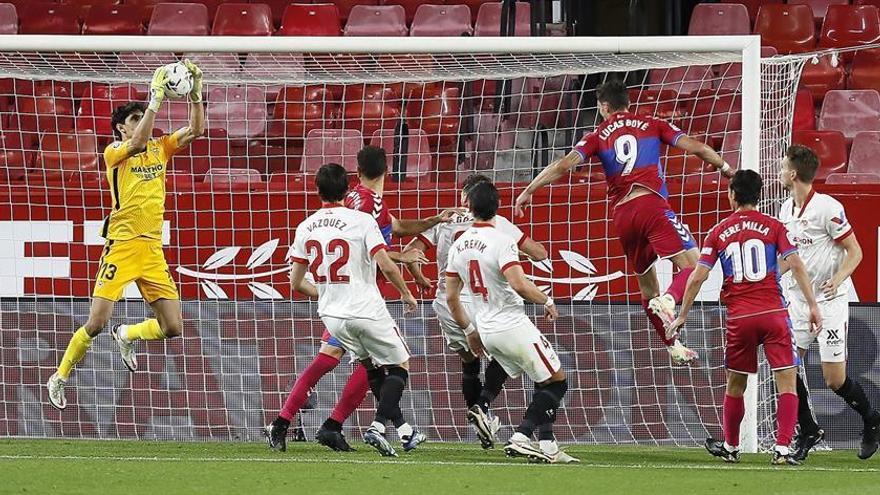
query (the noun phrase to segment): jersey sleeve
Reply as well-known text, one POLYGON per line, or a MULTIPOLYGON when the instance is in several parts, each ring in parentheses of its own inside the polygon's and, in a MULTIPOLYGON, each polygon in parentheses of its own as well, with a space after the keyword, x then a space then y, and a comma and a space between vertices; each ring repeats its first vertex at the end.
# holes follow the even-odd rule
POLYGON ((659 119, 654 119, 655 124, 657 125, 661 141, 667 145, 674 146, 681 137, 685 135, 683 131, 673 124, 667 121, 659 119))
POLYGON ((446 271, 445 275, 460 278, 460 269, 458 266, 458 258, 456 255, 457 250, 454 248, 455 244, 450 248, 447 257, 446 271))
POLYGON ((303 230, 298 227, 295 232, 295 238, 292 246, 291 259, 292 263, 308 264, 307 254, 305 248, 305 234, 303 230))
POLYGON ((118 141, 112 143, 106 147, 103 154, 105 163, 108 168, 111 168, 115 166, 121 161, 128 158, 128 140, 124 141, 118 141))
POLYGON ((156 139, 162 152, 163 161, 167 162, 179 148, 179 141, 175 133, 164 135, 156 139))
POLYGON ((584 162, 588 161, 592 156, 598 153, 598 147, 599 139, 595 131, 587 134, 574 146, 573 150, 579 154, 584 162))
POLYGON ((853 230, 845 214, 842 204, 836 201, 832 201, 827 208, 823 219, 825 224, 825 229, 829 236, 837 242, 839 242, 853 234, 853 230))
POLYGON ((499 250, 498 257, 499 268, 502 274, 508 269, 515 265, 519 265, 519 251, 516 243, 512 240, 509 242, 502 244, 499 250))
POLYGON ((797 249, 792 242, 787 229, 781 222, 776 222, 776 237, 775 242, 780 258, 784 259, 791 255, 797 253, 797 249))
POLYGON ((500 215, 495 218, 497 218, 497 224, 499 231, 513 238, 516 242, 517 247, 520 247, 522 244, 528 237, 519 227, 500 215))
POLYGON ((440 230, 442 224, 438 224, 417 235, 417 239, 421 240, 429 249, 435 247, 438 242, 440 230))
POLYGON ((375 222, 368 222, 371 224, 366 226, 365 244, 371 258, 378 252, 387 248, 385 241, 378 226, 375 222))
POLYGON ((708 233, 705 239, 700 253, 700 257, 698 263, 706 267, 711 270, 718 260, 718 238, 715 234, 715 228, 708 233))
POLYGON ((372 213, 371 209, 366 206, 366 203, 363 198, 359 191, 355 189, 350 191, 345 198, 344 203, 347 208, 368 213, 372 213))

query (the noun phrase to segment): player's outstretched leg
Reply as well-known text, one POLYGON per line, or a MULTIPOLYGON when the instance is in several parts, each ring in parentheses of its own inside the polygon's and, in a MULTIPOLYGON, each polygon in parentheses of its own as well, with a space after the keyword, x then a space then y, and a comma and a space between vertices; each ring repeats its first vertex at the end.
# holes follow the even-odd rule
POLYGON ((319 352, 313 360, 303 371, 297 379, 278 416, 266 429, 269 447, 278 450, 285 451, 287 432, 293 418, 308 399, 310 392, 323 376, 337 367, 344 350, 324 344, 319 352))
POLYGON ((545 452, 540 443, 536 445, 532 443, 531 438, 538 426, 547 423, 552 424, 555 413, 567 389, 567 384, 564 373, 557 371, 551 379, 555 378, 558 380, 535 385, 535 393, 522 421, 504 447, 505 454, 511 457, 526 457, 530 460, 549 463, 553 461, 555 452, 551 452, 556 440, 547 445, 549 451, 545 452))
POLYGON ((861 385, 856 381, 847 376, 842 385, 833 390, 839 396, 854 410, 861 416, 864 424, 858 457, 861 459, 867 459, 873 456, 880 444, 880 411, 873 409, 861 385))
POLYGON ((810 402, 808 388, 799 369, 796 379, 796 383, 798 399, 798 419, 799 431, 795 438, 793 450, 792 454, 794 458, 801 462, 805 460, 812 448, 824 438, 824 432, 819 426, 815 418, 810 402))
POLYGON ((396 457, 397 453, 386 438, 386 424, 390 419, 400 416, 399 402, 408 379, 408 371, 400 366, 386 366, 369 369, 368 374, 370 385, 375 395, 378 390, 378 403, 375 418, 364 434, 364 442, 376 449, 383 456, 396 457))
POLYGON ((319 443, 328 447, 335 451, 349 452, 356 450, 350 446, 345 438, 342 425, 363 401, 369 388, 366 368, 360 363, 348 380, 335 407, 330 416, 322 425, 316 434, 316 439, 319 443))
MULTIPOLYGON (((115 325, 111 330, 112 337, 116 343, 125 366, 132 372, 136 371, 138 366, 133 344, 137 340, 162 340, 181 336, 183 326, 180 303, 178 299, 162 299, 154 300, 150 305, 156 315, 156 319, 147 319, 140 323, 132 325, 115 325)), ((176 297, 176 288, 172 296, 176 297)))
POLYGON ((483 449, 492 449, 497 441, 497 432, 500 428, 500 421, 498 417, 489 415, 489 406, 500 392, 508 376, 497 360, 491 359, 485 370, 485 383, 482 387, 479 395, 474 404, 469 404, 469 409, 467 414, 468 420, 474 428, 483 449))
POLYGON ((698 359, 698 354, 694 351, 683 345, 677 337, 667 338, 666 333, 666 326, 672 323, 676 318, 675 309, 676 305, 680 300, 683 289, 677 288, 685 282, 693 268, 686 268, 679 271, 673 278, 673 282, 670 286, 670 292, 657 296, 659 292, 659 283, 655 269, 653 265, 648 271, 637 276, 643 299, 642 304, 650 324, 666 347, 673 363, 679 365, 688 364, 698 359))

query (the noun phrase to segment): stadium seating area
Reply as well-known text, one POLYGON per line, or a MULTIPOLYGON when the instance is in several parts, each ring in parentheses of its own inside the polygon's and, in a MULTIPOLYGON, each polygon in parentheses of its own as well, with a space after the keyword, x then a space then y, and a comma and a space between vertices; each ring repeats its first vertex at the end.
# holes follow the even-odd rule
MULTIPOLYGON (((174 161, 174 171, 202 173, 219 166, 243 170, 248 182, 273 174, 296 174, 314 169, 316 156, 338 156, 340 162, 351 167, 350 153, 357 143, 379 143, 393 154, 405 154, 406 178, 455 169, 459 152, 481 150, 479 142, 458 143, 464 118, 477 117, 473 126, 503 141, 516 126, 574 127, 571 114, 578 98, 551 98, 529 81, 513 82, 515 122, 500 122, 496 107, 498 87, 493 80, 466 85, 447 83, 317 87, 207 88, 207 142, 174 161)), ((0 4, 0 33, 110 35, 367 36, 498 36, 501 28, 501 3, 488 0, 433 0, 430 4, 412 0, 340 0, 324 3, 269 1, 238 3, 203 0, 191 3, 144 0, 90 0, 86 2, 55 3, 14 0, 0 4)), ((0 159, 9 180, 22 180, 27 174, 76 178, 100 169, 98 162, 78 156, 77 151, 99 149, 112 138, 109 113, 118 102, 145 97, 143 86, 115 86, 7 80, 0 80, 0 159)), ((880 49, 822 55, 806 62, 795 107, 794 141, 816 148, 822 159, 821 179, 833 174, 849 174, 847 180, 880 181, 880 165, 865 159, 880 130, 880 49)), ((689 35, 760 33, 766 56, 880 43, 880 1, 755 1, 697 4, 690 21, 689 35)), ((742 71, 738 64, 649 71, 645 88, 630 95, 637 112, 670 118, 693 134, 732 154, 738 147, 740 124, 738 88, 742 71)), ((233 54, 193 54, 197 62, 210 57, 212 66, 238 71, 260 63, 259 56, 240 57, 233 54)), ((157 132, 171 130, 187 122, 186 103, 166 103, 157 119, 157 132)), ((529 2, 517 2, 515 35, 531 34, 529 2)), ((691 170, 686 158, 680 168, 673 158, 671 169, 691 170)), ((169 60, 145 60, 138 54, 142 63, 166 64, 169 60)))

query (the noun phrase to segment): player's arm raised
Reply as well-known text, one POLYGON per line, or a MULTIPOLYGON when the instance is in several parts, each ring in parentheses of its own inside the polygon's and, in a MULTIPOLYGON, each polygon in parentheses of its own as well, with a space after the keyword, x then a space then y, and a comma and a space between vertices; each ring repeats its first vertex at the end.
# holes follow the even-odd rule
MULTIPOLYGON (((422 261, 404 261, 405 265, 407 269, 413 277, 417 285, 423 290, 430 290, 433 286, 432 281, 425 277, 421 269, 422 261)), ((403 250, 401 254, 406 254, 412 252, 420 253, 423 258, 427 260, 424 253, 429 247, 419 238, 414 238, 403 250)))
POLYGON ((440 223, 446 223, 450 221, 455 213, 460 212, 462 209, 445 209, 438 214, 424 219, 408 220, 410 219, 398 219, 392 215, 392 234, 403 237, 417 235, 440 223))
POLYGON ((189 70, 193 79, 193 87, 189 95, 190 105, 188 126, 178 129, 174 134, 177 143, 178 149, 187 146, 194 140, 204 134, 205 113, 202 94, 202 79, 203 73, 194 63, 187 59, 183 63, 189 70))
POLYGON ((676 141, 674 146, 690 154, 697 156, 705 162, 715 167, 715 169, 728 178, 732 178, 736 171, 722 159, 720 155, 710 146, 700 141, 685 135, 681 135, 676 141))
POLYGON ((558 311, 552 298, 541 292, 533 282, 526 277, 522 268, 519 264, 513 264, 503 270, 503 274, 513 290, 522 297, 530 302, 543 305, 545 309, 545 315, 549 321, 555 320, 558 316, 558 311))
POLYGON ((679 332, 680 328, 684 326, 687 316, 702 286, 709 277, 710 269, 704 263, 698 263, 694 270, 689 277, 686 286, 679 312, 677 317, 670 326, 666 328, 666 337, 671 338, 679 332))
POLYGON ((405 306, 405 313, 409 313, 416 310, 416 301, 406 284, 401 274, 393 260, 389 256, 385 249, 379 249, 374 252, 373 257, 379 268, 386 277, 398 291, 405 306))
POLYGON ((813 325, 813 333, 818 335, 822 328, 822 320, 812 287, 811 281, 802 260, 798 254, 795 252, 788 255, 784 258, 789 266, 793 276, 805 299, 810 309, 810 318, 813 325))
POLYGON ((522 193, 517 197, 514 206, 516 216, 523 216, 523 206, 531 202, 532 195, 538 190, 547 185, 570 173, 573 169, 584 162, 583 156, 577 151, 573 151, 564 157, 555 161, 546 167, 539 175, 535 177, 522 193))
POLYGON ((863 252, 854 234, 850 234, 838 242, 844 249, 846 254, 837 272, 828 280, 822 283, 821 289, 826 297, 831 298, 836 297, 838 289, 845 280, 852 275, 860 263, 863 257, 863 252))

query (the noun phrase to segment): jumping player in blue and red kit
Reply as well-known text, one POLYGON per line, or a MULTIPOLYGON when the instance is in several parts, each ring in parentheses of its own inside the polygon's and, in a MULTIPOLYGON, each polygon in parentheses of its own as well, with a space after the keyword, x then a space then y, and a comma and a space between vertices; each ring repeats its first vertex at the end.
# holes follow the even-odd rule
MULTIPOLYGON (((384 149, 372 146, 367 146, 358 153, 358 174, 360 183, 349 191, 344 202, 346 207, 370 214, 376 221, 387 245, 391 246, 391 235, 404 236, 418 235, 439 223, 449 222, 456 210, 445 210, 439 214, 425 219, 415 220, 405 220, 394 217, 382 199, 387 168, 387 161, 384 149)), ((276 419, 265 430, 270 447, 285 451, 287 430, 293 417, 307 401, 312 389, 322 377, 337 367, 346 352, 341 343, 325 329, 319 351, 314 360, 305 368, 296 381, 276 419)), ((380 385, 384 379, 382 367, 369 371, 362 365, 358 365, 347 382, 332 413, 317 432, 316 441, 336 451, 352 451, 342 432, 342 424, 354 412, 364 399, 368 390, 380 385)), ((425 436, 406 423, 401 415, 396 418, 390 418, 394 423, 407 451, 412 449, 425 440, 425 436)), ((428 262, 423 252, 416 249, 402 253, 389 249, 388 256, 397 263, 428 262)), ((377 283, 381 291, 387 281, 380 274, 377 283)))
POLYGON ((672 124, 662 120, 629 112, 629 100, 626 86, 620 81, 609 81, 596 88, 599 112, 605 120, 592 132, 583 137, 567 156, 551 164, 537 176, 515 201, 516 215, 522 216, 522 207, 531 201, 532 195, 539 189, 557 180, 594 156, 600 159, 606 175, 614 225, 629 262, 638 279, 643 305, 652 326, 666 346, 674 363, 685 364, 697 359, 697 353, 686 347, 677 338, 667 339, 664 328, 675 318, 675 306, 681 299, 685 284, 699 257, 697 246, 686 226, 681 224, 667 202, 668 195, 664 169, 660 162, 661 144, 673 146, 699 157, 729 177, 734 172, 711 147, 687 136, 672 124), (654 264, 659 259, 668 259, 679 268, 665 294, 661 294, 654 264))
POLYGON ((789 239, 787 230, 781 222, 756 210, 762 184, 760 176, 752 170, 743 170, 736 173, 730 183, 728 197, 734 213, 710 230, 703 245, 698 265, 688 279, 679 315, 666 332, 673 336, 685 323, 689 310, 713 266, 720 260, 724 277, 720 299, 727 306, 725 349, 725 363, 728 373, 723 409, 724 441, 707 438, 706 447, 710 453, 729 462, 739 462, 739 432, 745 409, 743 397, 749 374, 758 373, 758 346, 763 345, 766 357, 773 371, 778 393, 777 408, 777 432, 772 464, 793 465, 802 464, 789 450, 797 419, 798 399, 796 392, 796 378, 799 359, 786 301, 779 283, 781 260, 786 262, 806 299, 814 332, 821 330, 821 318, 812 288, 812 284, 796 248, 789 239))

